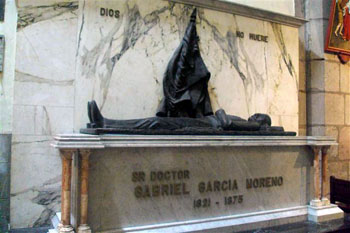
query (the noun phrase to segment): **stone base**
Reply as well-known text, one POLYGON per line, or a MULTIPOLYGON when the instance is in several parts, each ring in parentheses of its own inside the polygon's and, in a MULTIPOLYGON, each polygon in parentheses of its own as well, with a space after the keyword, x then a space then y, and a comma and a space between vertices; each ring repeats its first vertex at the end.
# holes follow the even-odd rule
POLYGON ((164 224, 158 224, 136 227, 129 227, 104 231, 100 231, 103 233, 135 232, 143 233, 176 232, 213 232, 210 230, 221 228, 221 229, 229 227, 230 231, 218 231, 220 232, 245 231, 255 229, 281 225, 303 221, 306 221, 307 215, 307 206, 296 207, 266 211, 253 212, 248 214, 244 214, 218 217, 206 219, 164 224))
POLYGON ((91 230, 89 226, 84 224, 85 225, 80 225, 78 228, 77 233, 91 233, 91 230))
POLYGON ((338 206, 331 204, 332 205, 322 206, 308 206, 308 220, 314 222, 322 222, 327 221, 344 218, 344 213, 338 206))
POLYGON ((322 200, 322 206, 329 206, 331 204, 329 199, 327 198, 322 198, 321 202, 322 200))
POLYGON ((74 233, 74 230, 72 226, 63 226, 58 228, 59 232, 60 233, 74 233))
POLYGON ((256 131, 235 131, 210 129, 210 128, 199 129, 194 127, 189 127, 182 129, 168 130, 170 129, 136 129, 114 128, 86 128, 80 129, 80 133, 85 134, 98 135, 109 134, 113 134, 126 135, 124 134, 133 135, 220 135, 243 136, 296 136, 296 132, 284 131, 282 127, 271 126, 267 129, 256 131))
POLYGON ((322 201, 318 199, 315 199, 310 201, 310 206, 315 207, 321 207, 322 205, 322 201))

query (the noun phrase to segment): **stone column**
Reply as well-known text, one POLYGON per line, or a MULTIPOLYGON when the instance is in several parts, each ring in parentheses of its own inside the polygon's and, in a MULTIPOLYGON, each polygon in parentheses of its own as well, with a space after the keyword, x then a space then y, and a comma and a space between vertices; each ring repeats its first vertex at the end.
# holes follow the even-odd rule
POLYGON ((88 183, 89 163, 89 157, 91 153, 91 150, 85 149, 80 149, 79 151, 81 156, 80 183, 81 187, 80 188, 80 224, 78 228, 78 233, 91 233, 91 230, 87 223, 88 211, 88 183))
POLYGON ((314 177, 314 199, 310 202, 310 206, 308 208, 308 220, 315 222, 322 222, 337 219, 342 219, 344 216, 344 212, 339 208, 335 205, 331 205, 329 201, 325 196, 325 192, 327 173, 327 153, 329 146, 312 146, 314 154, 314 168, 315 172, 314 177), (322 165, 321 169, 320 162, 320 155, 322 156, 321 159, 322 165), (322 171, 322 177, 320 175, 322 171))
POLYGON ((59 233, 74 233, 73 226, 72 228, 70 220, 71 208, 71 184, 72 162, 72 157, 75 150, 71 149, 62 149, 60 150, 60 154, 62 161, 62 178, 61 199, 61 222, 59 228, 59 233))
POLYGON ((320 185, 321 181, 320 178, 320 169, 319 156, 321 149, 320 147, 316 146, 314 147, 312 147, 312 148, 314 155, 314 198, 310 203, 311 206, 321 206, 322 204, 321 200, 320 185))
POLYGON ((323 147, 322 148, 322 187, 321 191, 322 203, 324 205, 330 205, 330 202, 327 197, 326 199, 326 194, 327 176, 328 162, 327 153, 329 149, 329 146, 325 146, 323 147))

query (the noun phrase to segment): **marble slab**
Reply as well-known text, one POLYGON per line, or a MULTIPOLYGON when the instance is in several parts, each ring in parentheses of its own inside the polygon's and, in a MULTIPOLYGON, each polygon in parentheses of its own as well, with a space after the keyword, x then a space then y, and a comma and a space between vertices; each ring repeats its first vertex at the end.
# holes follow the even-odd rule
POLYGON ((338 144, 334 138, 329 136, 241 136, 203 135, 99 135, 77 134, 62 134, 54 136, 54 141, 51 145, 58 149, 71 149, 88 148, 93 149, 114 148, 157 147, 216 147, 220 146, 235 147, 245 147, 249 146, 260 147, 265 146, 269 147, 290 146, 336 146, 338 144))
POLYGON ((39 136, 27 135, 25 136, 13 135, 12 142, 11 169, 11 190, 10 215, 11 225, 13 228, 36 227, 48 226, 51 222, 51 217, 60 210, 61 180, 61 160, 57 150, 49 146, 52 141, 52 136, 39 136))
POLYGON ((196 147, 192 148, 133 148, 107 149, 94 151, 90 158, 89 201, 89 222, 95 232, 156 224, 181 222, 249 213, 304 206, 309 202, 312 191, 309 186, 312 169, 312 159, 306 147, 209 147, 203 148, 196 147), (160 189, 159 194, 154 190, 154 197, 146 189, 155 190, 160 189), (228 204, 230 197, 235 199, 235 204, 228 204), (278 180, 272 182, 269 177, 278 180), (169 196, 164 190, 169 189, 169 196), (165 180, 160 174, 164 177, 170 176, 165 180), (251 187, 249 182, 253 182, 251 187))
POLYGON ((0 134, 11 134, 12 130, 12 119, 13 99, 14 71, 15 67, 16 35, 16 27, 17 17, 16 6, 14 1, 8 1, 4 10, 5 12, 5 23, 1 22, 0 25, 0 34, 5 37, 5 44, 4 53, 2 54, 3 62, 3 71, 1 72, 0 83, 0 134))
POLYGON ((57 151, 50 147, 52 136, 58 133, 73 133, 74 107, 75 56, 78 15, 78 1, 35 0, 29 1, 24 5, 20 3, 17 7, 18 15, 16 55, 16 70, 13 79, 13 115, 12 134, 13 132, 11 171, 11 228, 41 227, 50 225, 51 219, 55 212, 60 211, 61 191, 60 193, 61 162, 57 151))

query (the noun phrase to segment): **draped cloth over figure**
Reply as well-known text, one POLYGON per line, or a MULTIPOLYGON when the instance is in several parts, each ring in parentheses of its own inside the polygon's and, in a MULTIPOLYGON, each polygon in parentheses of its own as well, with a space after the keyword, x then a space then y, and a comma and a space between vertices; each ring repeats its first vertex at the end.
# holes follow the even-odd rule
POLYGON ((156 115, 160 117, 186 117, 197 118, 210 115, 214 115, 212 109, 208 92, 208 82, 210 77, 210 73, 201 57, 198 43, 199 39, 196 28, 196 8, 191 15, 191 19, 184 36, 179 46, 176 50, 168 64, 163 80, 163 87, 164 97, 161 102, 156 115))

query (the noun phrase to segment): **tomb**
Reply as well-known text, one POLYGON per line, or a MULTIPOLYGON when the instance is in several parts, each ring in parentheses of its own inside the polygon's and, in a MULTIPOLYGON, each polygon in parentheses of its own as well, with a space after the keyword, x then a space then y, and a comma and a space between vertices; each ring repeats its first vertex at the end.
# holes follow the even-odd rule
MULTIPOLYGON (((62 196, 60 232, 129 232, 181 232, 204 231, 216 228, 239 231, 308 220, 318 222, 343 217, 343 212, 325 197, 325 183, 327 176, 327 152, 331 146, 337 146, 336 141, 329 137, 293 136, 298 130, 298 28, 304 21, 298 18, 271 13, 222 1, 160 1, 156 4, 145 1, 92 1, 81 9, 80 36, 77 58, 75 104, 76 132, 87 125, 81 132, 98 135, 78 134, 67 134, 57 135, 52 145, 59 150, 62 160, 62 196), (219 125, 217 132, 204 132, 193 126, 180 128, 180 132, 172 133, 168 131, 140 131, 136 133, 120 126, 135 118, 147 123, 146 127, 162 124, 154 116, 166 93, 163 89, 163 74, 172 55, 186 31, 194 6, 198 6, 198 22, 191 22, 196 26, 200 40, 198 47, 211 75, 211 79, 205 83, 206 99, 210 98, 211 106, 210 111, 165 111, 168 117, 181 113, 174 121, 194 121, 195 126, 209 125, 207 121, 199 123, 203 116, 215 117, 214 126, 219 125), (108 17, 99 15, 102 8, 119 12, 119 17, 108 17), (223 121, 235 126, 234 130, 244 125, 243 130, 226 133, 223 121), (224 120, 220 121, 220 112, 213 116, 211 110, 225 109, 224 120), (261 113, 264 117, 263 123, 251 118, 254 113, 261 113), (98 103, 90 102, 86 112, 86 104, 92 96, 98 103)), ((197 103, 206 105, 206 101, 197 103)))

